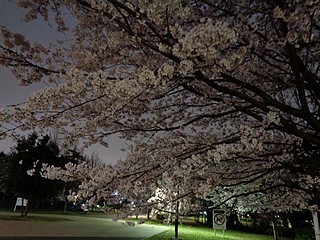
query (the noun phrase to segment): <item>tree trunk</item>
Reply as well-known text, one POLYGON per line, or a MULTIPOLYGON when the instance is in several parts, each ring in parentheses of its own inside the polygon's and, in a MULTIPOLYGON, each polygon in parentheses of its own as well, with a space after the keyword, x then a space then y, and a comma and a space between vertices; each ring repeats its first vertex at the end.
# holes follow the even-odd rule
POLYGON ((320 240, 320 228, 319 223, 318 212, 316 211, 312 211, 313 221, 314 225, 315 239, 316 240, 320 240))
POLYGON ((283 212, 279 213, 281 219, 283 223, 283 226, 288 229, 289 227, 289 225, 288 216, 286 212, 283 212))
POLYGON ((178 233, 179 217, 179 201, 177 201, 176 204, 175 220, 175 239, 178 239, 178 233))
POLYGON ((66 197, 64 204, 64 213, 67 213, 67 208, 68 202, 66 197))
POLYGON ((25 216, 24 215, 24 198, 22 198, 21 209, 20 208, 21 212, 21 217, 25 216))
POLYGON ((21 206, 21 217, 27 216, 29 209, 29 201, 27 202, 25 202, 25 198, 23 196, 21 206))
POLYGON ((272 225, 274 237, 274 240, 279 240, 279 233, 277 223, 277 221, 275 217, 275 214, 272 214, 272 225))
POLYGON ((25 208, 24 215, 25 216, 27 216, 29 212, 28 203, 25 208))
POLYGON ((27 216, 29 212, 29 208, 31 207, 30 203, 30 199, 29 199, 25 207, 24 216, 27 216))

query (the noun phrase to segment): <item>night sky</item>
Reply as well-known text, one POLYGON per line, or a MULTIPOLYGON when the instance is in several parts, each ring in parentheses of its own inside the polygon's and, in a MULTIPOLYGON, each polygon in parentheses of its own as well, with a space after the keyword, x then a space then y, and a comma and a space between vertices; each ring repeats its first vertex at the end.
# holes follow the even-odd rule
MULTIPOLYGON (((41 21, 33 21, 29 23, 25 23, 21 21, 25 10, 17 7, 15 4, 6 0, 0 0, 0 25, 5 26, 12 31, 23 34, 30 40, 36 40, 44 44, 60 36, 53 32, 55 31, 50 31, 48 24, 41 21)), ((11 73, 11 71, 0 65, 0 108, 6 107, 6 106, 23 102, 32 92, 45 86, 42 82, 31 86, 19 86, 19 83, 11 73)), ((126 157, 126 153, 119 151, 124 146, 123 142, 115 137, 111 137, 110 146, 109 150, 101 146, 93 146, 84 152, 90 156, 93 152, 98 155, 101 160, 109 162, 114 162, 120 158, 124 159, 126 157)), ((8 152, 15 143, 8 139, 4 141, 0 141, 0 151, 8 152)))

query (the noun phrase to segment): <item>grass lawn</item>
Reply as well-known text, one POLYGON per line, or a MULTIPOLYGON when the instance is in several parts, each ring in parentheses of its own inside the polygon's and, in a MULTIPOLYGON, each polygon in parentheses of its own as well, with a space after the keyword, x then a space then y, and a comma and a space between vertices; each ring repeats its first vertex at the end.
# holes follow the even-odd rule
MULTIPOLYGON (((274 240, 273 236, 262 235, 256 234, 252 234, 248 233, 229 230, 225 230, 225 238, 224 238, 221 230, 217 230, 216 237, 214 237, 214 230, 210 228, 198 226, 179 225, 179 239, 188 240, 224 240, 222 239, 231 240, 274 240)), ((171 240, 174 235, 174 226, 171 226, 169 230, 153 236, 145 240, 171 240)), ((279 238, 282 240, 293 240, 290 238, 279 238)))

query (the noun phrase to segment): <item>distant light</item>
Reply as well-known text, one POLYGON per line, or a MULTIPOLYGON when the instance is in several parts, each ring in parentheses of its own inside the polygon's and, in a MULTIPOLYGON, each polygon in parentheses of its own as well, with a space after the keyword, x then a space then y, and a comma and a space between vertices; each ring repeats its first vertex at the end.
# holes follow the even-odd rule
POLYGON ((119 193, 117 190, 113 192, 112 191, 111 196, 117 196, 119 193))

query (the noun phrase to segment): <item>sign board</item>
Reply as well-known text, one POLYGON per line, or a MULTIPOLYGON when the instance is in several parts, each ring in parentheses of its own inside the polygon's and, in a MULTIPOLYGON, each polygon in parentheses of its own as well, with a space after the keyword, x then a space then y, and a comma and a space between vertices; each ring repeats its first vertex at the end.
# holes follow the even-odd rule
POLYGON ((16 201, 16 206, 27 206, 28 200, 26 199, 20 198, 18 197, 16 201))
POLYGON ((226 230, 226 214, 225 210, 218 209, 214 209, 213 212, 213 228, 215 229, 219 229, 226 230))
POLYGON ((16 208, 17 206, 26 207, 28 203, 28 199, 26 199, 18 197, 16 201, 15 208, 14 206, 14 211, 16 211, 16 208))

